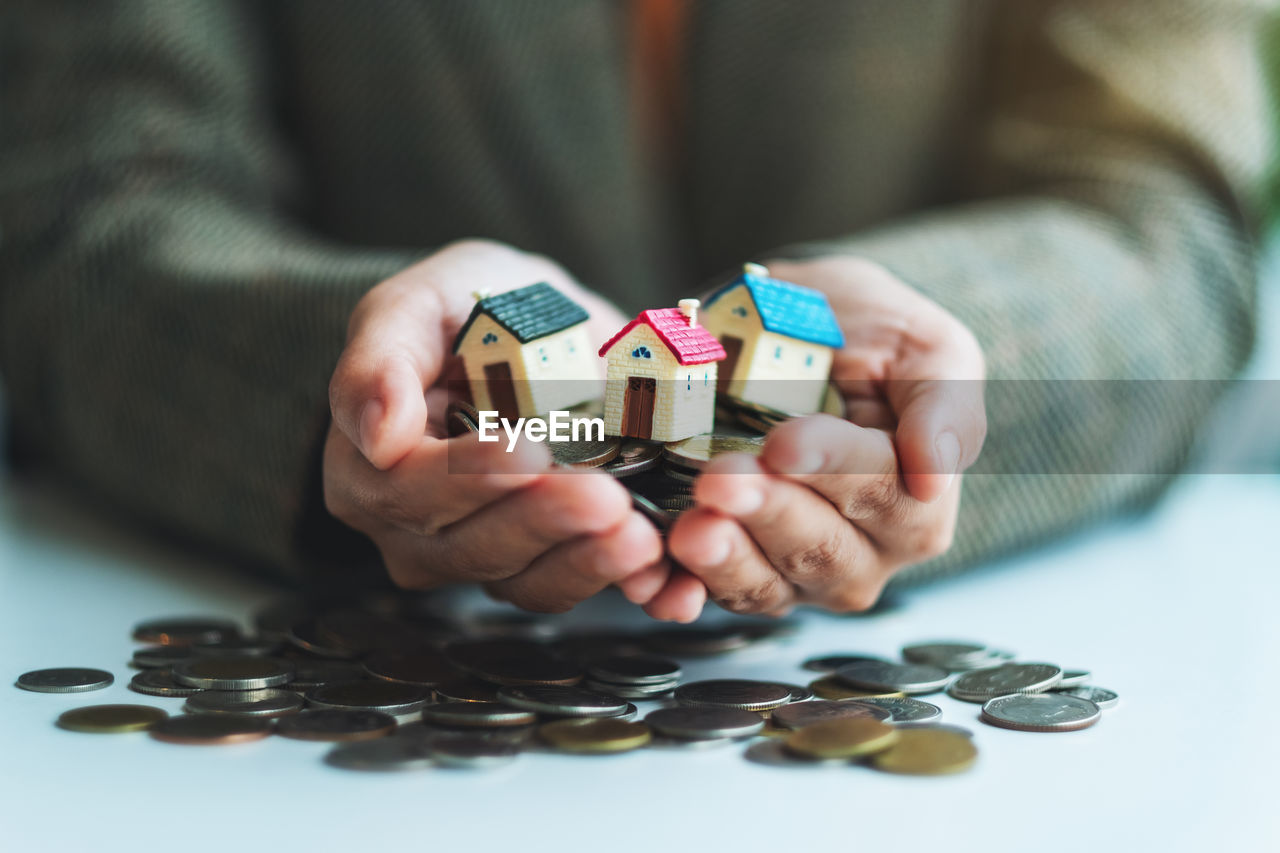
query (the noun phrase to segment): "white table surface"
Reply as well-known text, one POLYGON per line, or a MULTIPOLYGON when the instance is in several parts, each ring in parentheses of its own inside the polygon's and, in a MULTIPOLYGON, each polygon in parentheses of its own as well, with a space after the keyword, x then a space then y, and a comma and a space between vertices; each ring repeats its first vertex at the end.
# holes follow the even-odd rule
MULTIPOLYGON (((795 638, 687 667, 689 679, 712 673, 800 681, 813 677, 797 665, 809 655, 847 650, 891 654, 908 641, 944 637, 973 638, 1011 649, 1023 658, 1092 669, 1095 683, 1119 691, 1122 702, 1091 729, 1067 734, 1027 734, 978 723, 978 706, 933 695, 948 721, 973 728, 982 755, 972 772, 944 779, 895 777, 860 768, 768 768, 744 760, 741 746, 694 752, 650 751, 611 757, 576 758, 533 753, 494 773, 436 770, 388 774, 341 771, 321 763, 326 746, 277 738, 228 748, 170 746, 139 735, 87 735, 60 731, 52 723, 64 709, 105 702, 151 703, 176 711, 181 702, 128 692, 129 626, 145 618, 192 612, 244 617, 279 591, 193 557, 138 538, 39 488, 0 483, 0 681, 43 666, 92 666, 114 671, 117 684, 96 693, 45 696, 0 685, 0 850, 411 850, 451 848, 482 851, 601 850, 789 851, 803 848, 1081 851, 1280 850, 1280 727, 1280 631, 1276 614, 1280 593, 1280 475, 1190 476, 1149 516, 1118 521, 1072 540, 906 595, 906 606, 883 615, 845 619, 807 612, 795 638)), ((568 620, 636 619, 629 608, 605 601, 568 620)), ((1274 337, 1264 348, 1262 376, 1280 376, 1274 337)))

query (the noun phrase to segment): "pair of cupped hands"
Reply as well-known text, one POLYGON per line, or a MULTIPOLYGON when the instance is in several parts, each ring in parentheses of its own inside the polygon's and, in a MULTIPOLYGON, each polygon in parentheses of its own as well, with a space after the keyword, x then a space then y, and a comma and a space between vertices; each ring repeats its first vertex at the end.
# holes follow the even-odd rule
POLYGON ((371 289, 353 311, 345 347, 330 384, 332 422, 324 453, 324 491, 328 511, 375 542, 395 583, 412 590, 465 582, 480 584, 491 596, 534 611, 562 612, 613 584, 655 619, 692 622, 710 600, 732 612, 780 615, 802 602, 841 612, 869 608, 895 570, 946 552, 952 541, 959 507, 962 473, 977 457, 985 436, 982 350, 965 325, 877 264, 853 256, 768 264, 772 276, 825 292, 847 342, 835 357, 831 376, 846 400, 846 418, 818 415, 790 420, 770 431, 759 458, 735 453, 714 458, 693 486, 695 507, 681 514, 663 538, 649 520, 633 509, 626 488, 602 471, 553 469, 546 445, 521 441, 511 453, 504 442, 480 443, 474 435, 445 439, 446 383, 462 376, 450 345, 474 306, 473 291, 500 292, 546 280, 588 310, 592 342, 603 342, 629 320, 616 307, 580 286, 555 262, 501 244, 470 240, 452 244, 371 289))

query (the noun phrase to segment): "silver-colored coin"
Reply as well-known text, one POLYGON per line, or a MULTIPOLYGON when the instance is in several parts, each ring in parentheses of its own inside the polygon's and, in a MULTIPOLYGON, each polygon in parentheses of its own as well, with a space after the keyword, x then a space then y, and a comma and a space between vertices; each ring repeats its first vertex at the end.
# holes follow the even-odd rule
POLYGON ((434 765, 431 750, 427 742, 414 739, 393 736, 366 741, 344 744, 333 749, 324 757, 327 764, 338 768, 372 771, 398 771, 424 769, 434 765))
POLYGON ((790 703, 810 701, 815 698, 815 694, 809 687, 797 685, 786 685, 791 691, 790 703))
POLYGON ((272 688, 244 691, 205 690, 189 697, 184 704, 184 710, 193 713, 223 713, 257 717, 273 717, 296 713, 303 708, 303 699, 293 691, 272 688))
POLYGON ((617 456, 603 466, 603 470, 615 477, 622 478, 653 469, 658 465, 661 455, 661 445, 641 440, 629 439, 624 442, 617 456))
POLYGON ((1092 677, 1092 672, 1085 670, 1064 670, 1062 677, 1057 684, 1054 689, 1057 690, 1082 686, 1088 684, 1092 677))
POLYGON ((442 734, 428 739, 429 748, 436 762, 442 766, 475 769, 496 767, 510 763, 523 751, 522 744, 474 736, 470 734, 442 734))
POLYGON ((954 672, 961 672, 1000 666, 1013 661, 1015 657, 1013 653, 1004 650, 988 649, 985 655, 977 656, 972 658, 956 659, 950 662, 949 669, 954 672))
POLYGON ((652 523, 660 531, 665 531, 671 524, 674 517, 648 498, 634 491, 629 491, 633 508, 652 523))
POLYGON ((555 464, 563 466, 586 468, 600 467, 613 460, 619 455, 622 445, 622 439, 615 436, 607 436, 602 440, 557 441, 548 443, 555 464))
POLYGON ((276 724, 276 733, 284 737, 299 740, 353 742, 387 736, 395 732, 398 723, 394 717, 374 711, 322 710, 311 710, 282 717, 276 724))
POLYGON ((286 686, 289 689, 302 692, 327 684, 368 680, 368 673, 361 664, 348 661, 310 660, 295 661, 295 674, 286 686))
POLYGON ((75 693, 92 691, 106 688, 114 682, 114 676, 106 671, 88 668, 53 668, 26 672, 17 679, 16 686, 27 691, 46 693, 75 693))
POLYGON ((175 681, 181 684, 213 690, 243 691, 282 686, 288 683, 294 675, 295 669, 292 663, 281 659, 231 656, 197 657, 175 664, 172 671, 175 681))
POLYGON ((192 696, 203 691, 204 689, 180 684, 174 680, 172 673, 169 668, 151 668, 138 673, 133 677, 128 685, 129 689, 147 695, 179 698, 192 696))
POLYGON ((711 706, 680 706, 652 711, 643 720, 656 733, 670 737, 689 739, 715 739, 744 737, 758 733, 764 727, 764 721, 758 714, 744 710, 711 706))
POLYGON ((890 712, 891 716, 888 722, 895 723, 911 723, 935 721, 941 718, 942 710, 937 706, 927 702, 907 697, 868 697, 849 701, 874 706, 890 712))
POLYGON ((1087 727, 1097 722, 1101 713, 1097 705, 1085 699, 1060 693, 1041 693, 1037 694, 1017 694, 1001 696, 991 699, 983 705, 981 719, 993 725, 1023 731, 1043 732, 1072 731, 1087 727))
POLYGON ((780 728, 797 729, 819 722, 836 719, 855 718, 862 718, 885 722, 890 720, 892 715, 889 710, 876 706, 848 700, 815 700, 785 705, 773 711, 770 716, 772 722, 780 728))
POLYGON ((540 713, 561 716, 590 717, 613 717, 627 713, 628 703, 616 697, 577 687, 550 685, 529 685, 520 687, 504 687, 499 689, 497 694, 499 701, 517 708, 540 713))
POLYGON ((697 469, 689 468, 667 462, 662 467, 663 475, 676 486, 691 486, 696 480, 699 473, 697 469))
POLYGON ((989 654, 988 647, 984 644, 966 641, 935 641, 912 644, 902 648, 901 653, 904 660, 913 663, 934 665, 950 670, 970 668, 970 662, 987 658, 989 654))
POLYGON ((851 762, 848 758, 828 759, 815 759, 807 758, 788 752, 780 739, 769 738, 752 743, 744 753, 744 757, 753 763, 774 767, 809 769, 828 767, 848 767, 851 762))
POLYGON ((340 709, 373 710, 399 717, 416 713, 422 710, 431 697, 431 689, 388 681, 364 681, 328 684, 306 691, 306 702, 309 707, 320 709, 340 709))
POLYGON ((678 681, 672 681, 664 684, 648 685, 631 685, 615 684, 589 679, 583 684, 587 689, 624 699, 654 700, 671 692, 678 686, 678 681))
POLYGON ((422 718, 424 723, 460 727, 492 727, 529 726, 537 722, 537 716, 533 712, 498 703, 476 702, 449 702, 428 706, 423 709, 422 718))
POLYGON ((791 701, 792 690, 789 686, 777 683, 738 679, 718 679, 686 683, 675 690, 674 698, 680 705, 696 705, 756 711, 772 710, 791 701))
POLYGON ((197 657, 222 657, 231 656, 264 657, 272 655, 280 649, 280 643, 274 640, 237 637, 230 637, 214 643, 204 644, 195 644, 190 647, 191 655, 197 657))
POLYGON ((196 643, 211 643, 240 635, 239 626, 231 621, 215 617, 177 617, 144 621, 134 626, 132 634, 134 641, 166 645, 190 645, 196 643))
POLYGON ((1055 688, 1053 692, 1071 696, 1091 701, 1101 709, 1105 710, 1115 707, 1118 703, 1119 697, 1117 693, 1108 689, 1086 685, 1082 686, 1060 690, 1055 688))
POLYGON ((817 672, 832 673, 844 666, 854 663, 869 662, 888 662, 883 657, 858 654, 834 654, 820 656, 807 659, 802 665, 804 669, 817 672))
POLYGON ((958 677, 952 684, 948 692, 953 698, 973 702, 984 702, 994 697, 1017 693, 1038 693, 1056 686, 1062 677, 1062 669, 1056 665, 1040 663, 1018 663, 967 672, 958 677))
POLYGON ((591 678, 616 684, 648 685, 659 684, 664 685, 681 677, 682 672, 679 664, 667 659, 653 656, 631 655, 608 657, 594 662, 587 667, 587 673, 591 678))
POLYGON ((902 664, 883 662, 855 662, 842 667, 833 674, 836 679, 857 688, 896 691, 908 694, 921 694, 935 692, 944 688, 950 677, 949 671, 941 667, 927 664, 902 664))
POLYGON ((932 722, 920 722, 916 723, 907 723, 895 724, 895 727, 901 729, 921 729, 950 732, 970 738, 974 738, 974 733, 970 730, 964 727, 952 724, 932 722))
POLYGON ((142 648, 135 650, 132 656, 131 663, 135 666, 141 668, 169 668, 177 663, 192 657, 192 649, 188 646, 173 646, 157 645, 142 648))

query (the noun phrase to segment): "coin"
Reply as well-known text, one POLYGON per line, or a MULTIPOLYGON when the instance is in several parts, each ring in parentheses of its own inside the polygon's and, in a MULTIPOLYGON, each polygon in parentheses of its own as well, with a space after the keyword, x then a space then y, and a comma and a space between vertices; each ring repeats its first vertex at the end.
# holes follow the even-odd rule
POLYGON ((891 719, 891 713, 885 709, 850 701, 816 700, 786 705, 772 712, 771 719, 774 724, 782 728, 797 729, 820 722, 833 719, 854 718, 863 718, 883 722, 891 719))
POLYGON ((167 712, 157 708, 146 706, 122 704, 108 704, 76 708, 65 712, 58 718, 57 725, 61 728, 73 731, 93 733, 118 733, 144 731, 155 723, 168 717, 167 712))
POLYGON ((622 445, 622 439, 615 436, 608 436, 602 441, 557 441, 548 443, 554 464, 572 467, 601 467, 618 456, 622 445))
POLYGON ((432 650, 421 650, 412 652, 379 652, 369 657, 364 664, 364 668, 370 675, 380 679, 423 686, 433 686, 443 681, 457 678, 462 674, 439 653, 432 650))
POLYGON ((693 739, 715 739, 744 737, 758 733, 764 727, 764 720, 757 714, 750 711, 712 706, 682 706, 655 710, 648 714, 644 721, 654 732, 671 737, 693 739))
POLYGON ((314 624, 315 635, 322 646, 337 649, 358 656, 381 650, 395 651, 429 644, 431 638, 400 619, 383 614, 352 608, 342 608, 325 611, 317 617, 314 624))
POLYGON ((1080 670, 1064 670, 1062 677, 1057 684, 1054 689, 1058 690, 1086 685, 1092 677, 1092 673, 1086 670, 1080 670))
POLYGON ((632 439, 623 442, 617 456, 612 460, 604 465, 604 470, 616 478, 620 478, 655 469, 661 456, 661 445, 641 440, 632 439))
POLYGON ((873 706, 889 711, 892 715, 889 721, 893 723, 906 722, 928 722, 940 719, 943 711, 937 706, 930 703, 907 697, 869 697, 852 701, 873 706))
POLYGON ((905 646, 901 651, 902 656, 907 662, 939 666, 947 670, 968 668, 967 664, 971 661, 988 657, 988 649, 985 644, 952 640, 950 641, 933 641, 905 646))
POLYGON ((821 721, 792 732, 784 742, 786 749, 791 753, 814 759, 852 758, 871 754, 891 747, 899 736, 898 731, 885 723, 867 718, 844 718, 821 721))
POLYGON ((254 690, 287 684, 294 675, 295 667, 290 663, 281 659, 225 656, 223 657, 194 658, 176 663, 173 668, 174 680, 180 684, 215 690, 254 690))
POLYGON ((545 723, 537 731, 542 740, 565 752, 595 754, 624 752, 642 747, 650 741, 652 736, 650 728, 643 723, 629 722, 607 718, 572 718, 545 723))
POLYGON ((521 744, 466 734, 444 734, 432 738, 428 741, 432 756, 437 763, 443 766, 473 769, 489 768, 509 763, 519 755, 522 750, 521 744))
POLYGON ((230 637, 214 643, 206 644, 197 643, 189 647, 192 655, 199 657, 218 657, 239 656, 264 657, 276 653, 281 645, 275 640, 258 639, 238 637, 230 637))
POLYGON ((788 686, 775 683, 738 679, 721 679, 686 683, 677 688, 673 697, 680 705, 699 705, 755 711, 771 710, 790 702, 792 692, 788 686))
POLYGON ((996 667, 968 672, 958 677, 947 692, 954 698, 965 701, 982 702, 995 697, 1016 693, 1037 693, 1054 687, 1062 678, 1062 670, 1055 665, 1039 663, 1007 664, 996 667))
POLYGON ((534 724, 537 720, 535 713, 499 703, 479 702, 447 702, 442 704, 430 705, 423 709, 422 720, 426 723, 462 727, 493 727, 526 726, 534 724))
POLYGON ((1092 726, 1100 717, 1100 710, 1094 702, 1074 696, 1057 693, 1019 694, 999 696, 988 701, 983 705, 981 719, 992 725, 1021 731, 1043 732, 1073 731, 1092 726))
POLYGON ((691 491, 691 487, 699 475, 700 471, 694 468, 688 468, 666 461, 662 467, 663 474, 673 487, 669 494, 664 495, 658 503, 663 503, 670 498, 679 496, 688 497, 691 491))
POLYGON ((610 717, 626 713, 629 704, 615 697, 576 687, 553 685, 530 685, 522 687, 503 687, 498 690, 498 700, 514 707, 539 713, 578 717, 610 717))
POLYGON ((838 669, 851 663, 870 662, 887 662, 883 657, 859 654, 833 654, 809 658, 801 664, 804 669, 817 672, 833 673, 838 669))
POLYGON ((238 636, 240 632, 237 624, 227 619, 199 617, 180 617, 144 621, 134 626, 132 636, 135 641, 165 645, 190 645, 198 643, 212 643, 238 636))
POLYGON ((731 627, 722 628, 674 628, 653 630, 644 636, 644 644, 656 652, 674 655, 678 657, 692 657, 711 656, 743 648, 749 645, 751 641, 747 632, 731 627))
POLYGON ((1118 704, 1118 693, 1107 689, 1087 685, 1084 686, 1059 690, 1055 689, 1051 692, 1077 697, 1092 702, 1103 710, 1111 708, 1118 704))
POLYGON ((899 730, 920 729, 951 732, 957 734, 970 738, 974 736, 972 731, 966 728, 957 725, 933 722, 922 722, 918 723, 905 723, 895 724, 895 728, 899 730))
POLYGON ((665 684, 680 677, 682 673, 679 664, 664 658, 649 656, 632 655, 634 656, 612 656, 596 661, 587 667, 587 672, 591 677, 612 683, 640 685, 653 684, 665 684))
POLYGON ((168 646, 156 645, 134 650, 131 661, 132 665, 139 668, 166 668, 171 667, 176 663, 191 657, 193 653, 190 646, 168 646))
POLYGON ((272 721, 266 718, 233 715, 199 714, 169 717, 154 724, 149 731, 152 738, 169 743, 197 745, 222 745, 246 742, 267 737, 272 730, 272 721))
POLYGON ((811 700, 815 698, 815 694, 810 688, 797 685, 784 685, 792 692, 789 701, 791 703, 807 701, 811 700))
POLYGON ((290 643, 299 648, 318 656, 326 658, 347 659, 359 657, 359 652, 339 646, 334 642, 323 637, 319 632, 317 617, 308 617, 294 624, 291 628, 287 638, 290 643))
POLYGON ((666 530, 672 522, 673 517, 668 513, 648 498, 634 491, 629 491, 633 508, 652 523, 660 531, 666 530))
POLYGON ((137 673, 128 684, 130 690, 147 695, 173 697, 188 697, 202 692, 202 688, 179 684, 174 679, 171 671, 166 668, 153 668, 137 673))
POLYGON ((297 660, 295 664, 295 674, 285 687, 289 689, 301 692, 326 684, 365 680, 369 673, 359 664, 348 661, 308 660, 297 660))
POLYGON ((665 684, 651 685, 623 685, 589 679, 582 684, 586 689, 621 698, 629 699, 652 700, 671 692, 678 686, 678 682, 674 680, 665 684))
POLYGON ((46 693, 73 693, 86 692, 106 688, 114 682, 114 676, 110 673, 99 669, 81 668, 51 668, 40 670, 30 671, 20 675, 15 684, 20 688, 28 691, 46 693))
POLYGON ((450 400, 446 407, 445 414, 446 432, 451 437, 455 437, 469 433, 478 432, 479 412, 472 404, 459 400, 450 400))
POLYGON ((328 684, 311 689, 305 693, 308 707, 323 709, 333 709, 372 710, 396 716, 411 714, 420 711, 430 699, 431 691, 423 687, 386 681, 366 681, 328 684))
POLYGON ((484 680, 503 685, 574 685, 581 681, 584 674, 580 667, 553 654, 546 647, 526 641, 500 639, 457 642, 449 644, 445 649, 446 657, 456 666, 484 680))
POLYGON ((344 769, 371 771, 398 771, 424 769, 432 766, 434 762, 428 742, 410 738, 385 737, 377 739, 339 745, 325 756, 325 762, 331 766, 344 769))
POLYGON ((494 685, 470 676, 435 684, 434 691, 438 702, 445 702, 459 701, 464 702, 498 702, 497 689, 494 685))
POLYGON ((667 443, 662 450, 666 459, 689 468, 702 469, 716 456, 729 453, 746 453, 758 456, 763 448, 764 440, 763 436, 738 435, 723 433, 697 435, 677 442, 667 443))
POLYGON ((815 695, 823 699, 834 700, 886 697, 901 697, 906 695, 900 691, 884 690, 871 690, 851 687, 839 681, 833 676, 828 676, 811 682, 809 686, 815 695))
POLYGON ((838 767, 848 768, 850 759, 815 759, 793 753, 787 750, 785 744, 780 740, 771 740, 754 742, 744 751, 744 757, 750 762, 772 767, 807 769, 838 767))
POLYGON ((958 772, 968 769, 976 761, 977 751, 970 738, 957 733, 936 728, 898 729, 898 740, 893 746, 870 757, 872 766, 883 771, 902 774, 923 775, 935 775, 958 772))
POLYGON ((296 713, 303 708, 303 700, 295 692, 282 689, 267 688, 243 691, 206 690, 187 698, 183 709, 192 713, 219 713, 261 717, 273 717, 296 713))
POLYGON ((298 740, 348 742, 371 740, 389 735, 397 729, 397 721, 393 716, 374 711, 325 709, 321 710, 310 710, 284 717, 276 723, 276 733, 284 737, 298 740))
POLYGON ((835 679, 854 687, 902 692, 909 695, 934 692, 943 688, 951 676, 943 667, 921 664, 900 664, 885 662, 855 662, 842 667, 834 674, 835 679))

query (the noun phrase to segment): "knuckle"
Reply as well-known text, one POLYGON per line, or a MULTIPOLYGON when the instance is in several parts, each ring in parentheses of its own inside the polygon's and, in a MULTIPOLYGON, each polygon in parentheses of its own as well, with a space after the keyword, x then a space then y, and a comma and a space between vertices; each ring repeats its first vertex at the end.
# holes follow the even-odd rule
POLYGON ((895 477, 875 475, 862 476, 846 498, 841 509, 846 518, 853 519, 900 514, 902 506, 902 490, 895 477))
POLYGON ((840 540, 833 535, 813 543, 803 550, 787 556, 782 559, 780 567, 787 576, 808 582, 828 580, 847 570, 850 557, 840 540))
POLYGON ((755 614, 768 612, 777 608, 784 592, 782 579, 778 575, 773 575, 753 586, 734 589, 720 594, 715 599, 717 604, 724 609, 737 614, 755 614))

